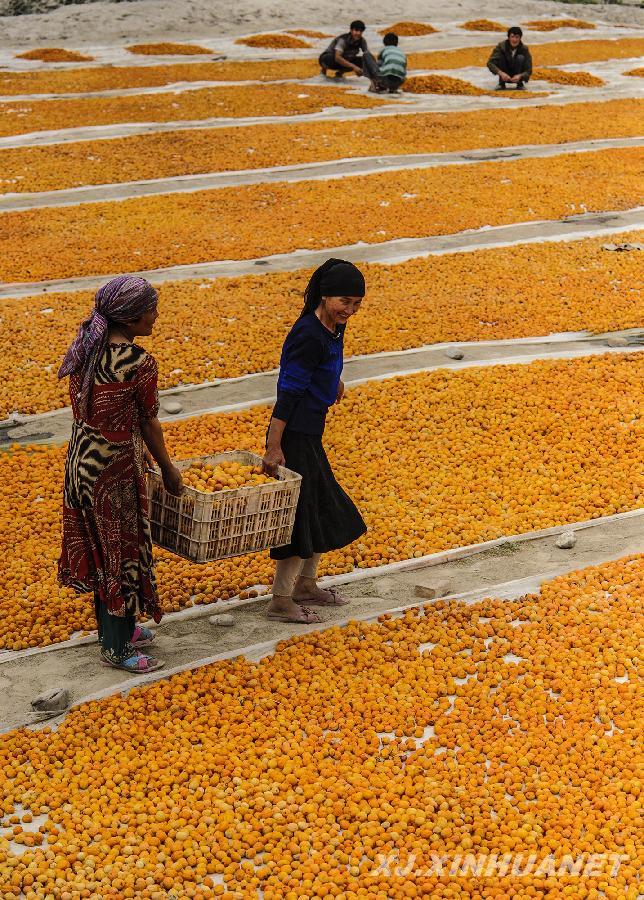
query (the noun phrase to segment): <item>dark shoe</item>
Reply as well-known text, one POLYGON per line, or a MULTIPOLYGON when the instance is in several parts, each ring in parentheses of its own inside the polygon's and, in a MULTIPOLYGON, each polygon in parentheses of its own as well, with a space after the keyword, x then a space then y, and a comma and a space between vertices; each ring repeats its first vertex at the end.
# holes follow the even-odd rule
POLYGON ((521 91, 525 90, 525 86, 522 82, 518 82, 520 83, 517 83, 516 90, 520 90, 521 91))
POLYGON ((499 91, 507 89, 505 83, 501 82, 499 82, 495 88, 495 91, 499 91))

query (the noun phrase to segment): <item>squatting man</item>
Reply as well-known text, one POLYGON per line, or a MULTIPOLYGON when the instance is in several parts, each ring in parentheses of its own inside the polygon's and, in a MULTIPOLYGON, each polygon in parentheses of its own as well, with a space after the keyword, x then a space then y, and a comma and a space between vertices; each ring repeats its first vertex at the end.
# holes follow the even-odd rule
POLYGON ((505 90, 508 84, 516 85, 516 90, 523 90, 532 73, 532 59, 529 49, 522 43, 522 29, 516 25, 508 29, 506 40, 499 43, 494 49, 487 63, 487 67, 492 74, 497 75, 499 80, 495 90, 505 90))

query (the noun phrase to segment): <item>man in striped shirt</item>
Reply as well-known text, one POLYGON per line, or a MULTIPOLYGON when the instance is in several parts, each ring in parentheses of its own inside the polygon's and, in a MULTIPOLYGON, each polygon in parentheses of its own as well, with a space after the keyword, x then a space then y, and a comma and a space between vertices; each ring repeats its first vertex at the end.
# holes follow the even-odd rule
POLYGON ((378 57, 379 71, 381 90, 387 89, 391 93, 396 93, 406 79, 407 71, 407 62, 406 57, 402 50, 398 48, 398 37, 394 32, 389 32, 383 38, 384 47, 378 57))

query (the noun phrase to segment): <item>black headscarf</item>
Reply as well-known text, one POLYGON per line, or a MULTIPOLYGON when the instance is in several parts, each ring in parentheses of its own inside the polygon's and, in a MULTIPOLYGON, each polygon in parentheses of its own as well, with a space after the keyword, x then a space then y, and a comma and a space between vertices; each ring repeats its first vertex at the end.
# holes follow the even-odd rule
POLYGON ((312 275, 304 294, 305 304, 300 317, 310 313, 314 313, 324 296, 364 297, 366 291, 364 277, 358 268, 350 262, 343 260, 331 258, 319 267, 312 275))

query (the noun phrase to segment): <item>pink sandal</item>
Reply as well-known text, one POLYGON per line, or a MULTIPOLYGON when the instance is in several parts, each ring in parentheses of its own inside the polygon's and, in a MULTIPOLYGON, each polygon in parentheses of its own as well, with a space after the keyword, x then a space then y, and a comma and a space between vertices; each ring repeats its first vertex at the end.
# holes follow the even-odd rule
POLYGON ((101 662, 104 666, 129 672, 131 674, 144 674, 155 671, 163 666, 165 663, 154 658, 135 651, 133 654, 120 662, 116 662, 112 660, 103 652, 101 654, 101 662))
POLYGON ((143 648, 151 645, 156 640, 156 635, 148 628, 144 626, 136 625, 129 643, 135 648, 143 648))

